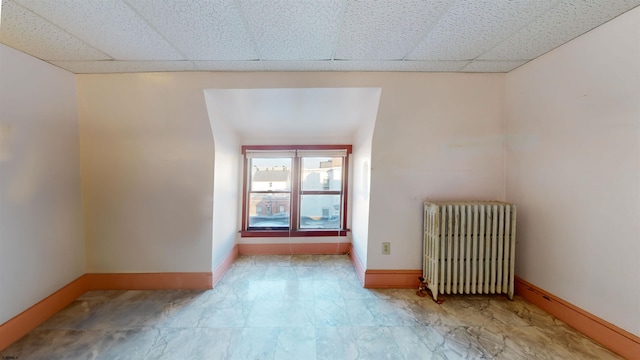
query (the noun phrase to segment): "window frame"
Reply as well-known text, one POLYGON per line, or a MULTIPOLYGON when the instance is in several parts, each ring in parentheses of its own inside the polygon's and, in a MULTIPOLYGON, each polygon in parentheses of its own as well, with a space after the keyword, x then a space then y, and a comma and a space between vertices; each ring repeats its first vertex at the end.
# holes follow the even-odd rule
POLYGON ((318 236, 346 236, 348 231, 347 227, 349 183, 349 157, 352 152, 352 145, 247 145, 242 147, 243 163, 242 214, 241 237, 295 237, 318 236), (248 223, 249 219, 250 181, 250 171, 249 166, 250 160, 246 155, 248 151, 294 151, 333 150, 342 150, 347 152, 342 164, 341 219, 341 227, 337 229, 308 229, 300 228, 300 208, 302 195, 312 193, 328 193, 332 191, 301 191, 302 156, 294 155, 292 163, 291 176, 290 220, 288 229, 249 229, 248 223))

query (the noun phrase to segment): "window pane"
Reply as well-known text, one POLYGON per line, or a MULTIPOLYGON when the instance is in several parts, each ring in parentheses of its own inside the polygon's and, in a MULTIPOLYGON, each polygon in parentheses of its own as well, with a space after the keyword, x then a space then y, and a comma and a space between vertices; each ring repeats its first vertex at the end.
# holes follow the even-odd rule
POLYGON ((250 191, 289 191, 291 188, 291 170, 292 158, 250 158, 251 178, 250 191))
POLYGON ((340 195, 301 195, 300 214, 300 228, 305 229, 337 229, 341 228, 340 221, 340 212, 341 208, 340 201, 340 195))
POLYGON ((260 194, 250 193, 249 210, 249 227, 254 228, 256 227, 261 228, 288 229, 290 214, 290 193, 280 193, 260 194))
POLYGON ((302 191, 309 191, 328 190, 341 191, 342 187, 342 169, 343 157, 306 157, 302 159, 302 191))

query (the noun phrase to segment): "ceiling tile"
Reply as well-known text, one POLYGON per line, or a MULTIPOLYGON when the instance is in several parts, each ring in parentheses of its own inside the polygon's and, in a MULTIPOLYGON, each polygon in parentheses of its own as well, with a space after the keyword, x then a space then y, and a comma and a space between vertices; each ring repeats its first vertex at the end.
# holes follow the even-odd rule
POLYGON ((164 0, 128 0, 128 4, 151 24, 172 44, 191 60, 250 60, 257 59, 252 40, 245 26, 239 10, 234 0, 223 0, 213 2, 209 0, 176 1, 164 0))
POLYGON ((331 61, 194 61, 194 63, 199 70, 208 71, 331 71, 331 61))
POLYGON ((191 61, 54 61, 50 63, 72 72, 80 74, 85 73, 118 73, 141 72, 155 72, 178 71, 193 71, 197 69, 191 61))
POLYGON ((527 60, 513 61, 485 61, 477 60, 469 63, 459 71, 466 72, 496 72, 501 73, 508 72, 522 65, 527 62, 527 60))
POLYGON ((345 1, 337 0, 311 1, 279 0, 238 0, 246 18, 247 24, 257 45, 260 59, 265 60, 319 60, 332 59, 333 49, 337 40, 337 35, 345 1))
POLYGON ((98 1, 58 0, 18 0, 18 2, 56 25, 89 44, 118 60, 183 60, 184 58, 179 52, 172 47, 129 7, 121 0, 98 1))
POLYGON ((383 0, 385 1, 358 1, 348 2, 345 11, 344 18, 334 59, 361 60, 399 60, 404 58, 420 41, 434 25, 442 14, 449 8, 453 0, 412 1, 383 0))
POLYGON ((513 0, 509 1, 497 0, 476 0, 456 2, 425 38, 407 58, 414 60, 471 60, 510 36, 515 31, 556 4, 558 0, 513 0))
POLYGON ((479 59, 533 59, 594 28, 620 14, 640 5, 640 0, 591 1, 577 0, 568 0, 561 3, 550 12, 545 14, 508 39, 479 57, 479 59))
POLYGON ((106 60, 110 57, 69 34, 30 11, 11 1, 3 1, 0 25, 0 42, 36 57, 45 60, 106 60))
POLYGON ((396 71, 419 72, 454 72, 459 70, 469 62, 467 61, 345 61, 336 61, 338 60, 332 62, 334 71, 396 71))

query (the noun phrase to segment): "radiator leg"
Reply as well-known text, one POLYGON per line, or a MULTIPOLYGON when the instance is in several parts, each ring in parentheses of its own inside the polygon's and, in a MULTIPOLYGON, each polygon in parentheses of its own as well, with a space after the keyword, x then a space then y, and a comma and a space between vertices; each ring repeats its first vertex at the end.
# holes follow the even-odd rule
POLYGON ((435 294, 429 289, 428 284, 424 278, 422 277, 418 277, 420 284, 416 293, 419 297, 424 297, 428 294, 437 304, 441 304, 445 301, 443 300, 438 300, 437 297, 437 293, 435 294))
POLYGON ((427 294, 428 289, 424 278, 422 277, 418 277, 420 282, 418 289, 415 294, 421 297, 425 297, 427 294))

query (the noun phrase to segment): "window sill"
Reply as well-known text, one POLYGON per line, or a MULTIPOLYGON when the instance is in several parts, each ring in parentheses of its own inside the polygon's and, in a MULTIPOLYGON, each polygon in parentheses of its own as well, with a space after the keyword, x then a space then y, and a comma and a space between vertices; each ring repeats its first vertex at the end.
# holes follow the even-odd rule
POLYGON ((245 238, 246 237, 312 237, 347 236, 347 233, 351 230, 345 229, 347 230, 332 230, 315 229, 311 230, 297 230, 293 231, 283 230, 248 230, 240 231, 241 237, 245 238))

